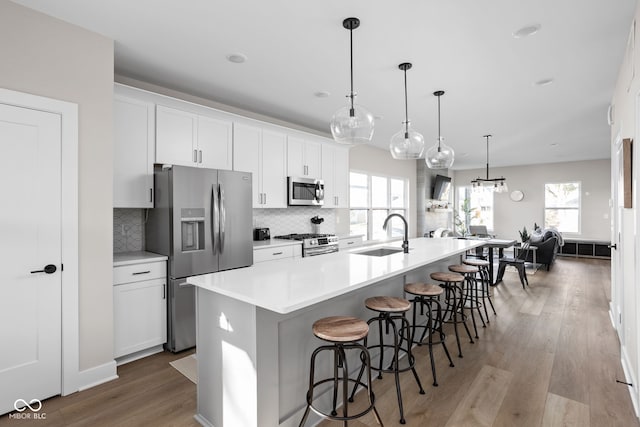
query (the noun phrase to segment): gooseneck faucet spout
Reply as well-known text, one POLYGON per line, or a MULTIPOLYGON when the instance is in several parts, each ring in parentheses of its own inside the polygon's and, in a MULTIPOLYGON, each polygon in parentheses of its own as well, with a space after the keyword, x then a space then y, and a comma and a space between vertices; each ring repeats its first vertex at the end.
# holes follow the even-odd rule
POLYGON ((408 232, 408 224, 405 218, 400 214, 396 213, 391 213, 393 214, 388 215, 383 224, 383 229, 386 230, 389 221, 393 216, 398 217, 403 221, 404 225, 404 238, 402 246, 404 254, 405 253, 409 253, 408 232))

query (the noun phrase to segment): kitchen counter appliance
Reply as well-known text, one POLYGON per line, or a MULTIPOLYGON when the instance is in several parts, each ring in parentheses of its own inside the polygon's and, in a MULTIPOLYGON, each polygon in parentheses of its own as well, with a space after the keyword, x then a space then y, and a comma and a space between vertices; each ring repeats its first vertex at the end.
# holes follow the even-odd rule
POLYGON ((270 238, 270 229, 268 228, 255 228, 253 231, 253 237, 254 241, 260 241, 269 240, 270 238))
POLYGON ((154 169, 155 200, 154 209, 150 209, 146 227, 146 250, 168 256, 167 342, 166 348, 174 353, 196 345, 195 317, 195 288, 186 282, 186 277, 253 265, 252 220, 252 173, 155 164, 154 169))
POLYGON ((339 244, 337 236, 330 234, 291 234, 287 235, 276 236, 273 238, 278 239, 293 240, 302 241, 302 253, 303 257, 313 256, 336 252, 338 251, 339 244))

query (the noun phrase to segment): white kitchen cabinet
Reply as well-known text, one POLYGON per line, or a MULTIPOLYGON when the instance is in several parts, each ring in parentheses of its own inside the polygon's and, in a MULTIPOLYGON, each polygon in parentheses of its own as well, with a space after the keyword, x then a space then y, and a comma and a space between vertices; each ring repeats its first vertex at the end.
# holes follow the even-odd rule
POLYGON ((257 263, 269 261, 286 258, 294 258, 302 256, 302 244, 292 244, 294 245, 272 247, 254 248, 253 253, 254 263, 257 263))
POLYGON ((145 93, 129 87, 120 85, 114 85, 114 143, 113 204, 114 208, 153 208, 153 166, 155 154, 155 120, 154 103, 145 100, 145 93))
POLYGON ((233 141, 232 122, 224 117, 214 117, 217 113, 212 109, 209 115, 198 114, 162 105, 156 105, 156 163, 232 170, 232 147, 233 141))
POLYGON ((298 177, 319 178, 321 174, 321 143, 309 137, 303 137, 293 134, 289 134, 287 144, 287 172, 288 176, 298 177))
POLYGON ((234 126, 234 135, 233 158, 234 170, 240 171, 251 172, 253 176, 253 208, 287 208, 286 153, 286 134, 276 129, 261 125, 236 122, 234 126))
POLYGON ((325 189, 324 208, 349 208, 349 151, 348 147, 342 147, 328 143, 322 144, 322 172, 321 176, 324 182, 325 189))
POLYGON ((166 298, 167 292, 166 269, 166 261, 126 265, 114 267, 113 303, 114 311, 114 357, 125 359, 132 355, 151 351, 147 354, 162 350, 162 346, 166 341, 166 298))
POLYGON ((346 250, 357 247, 362 245, 363 241, 363 236, 347 236, 343 237, 339 237, 339 250, 346 250))

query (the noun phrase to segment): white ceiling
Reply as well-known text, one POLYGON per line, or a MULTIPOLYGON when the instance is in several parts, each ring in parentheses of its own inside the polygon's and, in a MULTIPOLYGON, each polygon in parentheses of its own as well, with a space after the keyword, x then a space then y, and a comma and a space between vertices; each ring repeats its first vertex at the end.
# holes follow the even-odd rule
POLYGON ((377 116, 374 143, 385 150, 392 135, 399 130, 404 116, 403 74, 397 67, 402 62, 414 63, 408 74, 409 114, 413 127, 424 135, 429 147, 437 138, 437 100, 431 93, 441 89, 447 91, 441 101, 443 137, 457 152, 453 170, 483 167, 486 160, 484 134, 491 133, 490 166, 497 166, 608 158, 610 131, 605 117, 626 47, 636 0, 547 0, 527 1, 501 0, 334 0, 312 1, 288 0, 118 0, 98 1, 76 0, 14 0, 19 3, 115 39, 115 73, 260 113, 326 133, 332 114, 345 103, 349 87, 349 32, 342 27, 344 17, 360 17, 361 26, 354 31, 354 82, 359 102, 377 116), (539 33, 517 40, 511 33, 530 24, 541 24, 539 33), (241 52, 249 58, 243 65, 227 62, 226 55, 241 52), (551 85, 537 86, 532 83, 549 77, 555 80, 551 85), (314 97, 316 91, 329 91, 329 98, 314 97))

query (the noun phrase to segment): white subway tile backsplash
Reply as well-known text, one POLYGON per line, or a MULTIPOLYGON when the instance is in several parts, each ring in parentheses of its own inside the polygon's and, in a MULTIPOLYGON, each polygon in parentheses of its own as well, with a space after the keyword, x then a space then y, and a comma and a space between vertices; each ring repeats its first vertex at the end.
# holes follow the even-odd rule
POLYGON ((334 209, 324 209, 317 207, 298 206, 294 206, 284 209, 254 209, 253 213, 254 227, 269 227, 271 236, 282 235, 293 233, 324 233, 331 234, 335 233, 335 214, 334 209), (316 216, 325 219, 317 228, 311 223, 310 219, 316 216))

